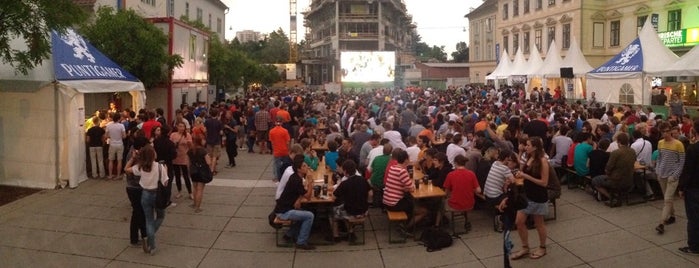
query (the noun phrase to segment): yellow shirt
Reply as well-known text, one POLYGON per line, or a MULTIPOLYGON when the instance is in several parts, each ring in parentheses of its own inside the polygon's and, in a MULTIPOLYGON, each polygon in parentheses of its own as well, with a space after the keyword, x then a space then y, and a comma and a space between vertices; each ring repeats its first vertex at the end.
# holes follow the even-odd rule
POLYGON ((501 137, 503 137, 504 133, 508 126, 509 125, 504 123, 500 125, 499 125, 496 130, 496 134, 501 137))

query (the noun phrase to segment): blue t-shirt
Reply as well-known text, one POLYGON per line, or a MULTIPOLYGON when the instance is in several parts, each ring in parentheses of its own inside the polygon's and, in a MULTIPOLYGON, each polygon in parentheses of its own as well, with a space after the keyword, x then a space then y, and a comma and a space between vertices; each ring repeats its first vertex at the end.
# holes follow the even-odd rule
POLYGON ((326 165, 334 172, 336 172, 337 166, 337 161, 339 157, 339 155, 337 151, 331 152, 333 151, 326 151, 324 156, 326 165))
POLYGON ((593 146, 586 142, 583 142, 578 144, 575 148, 574 155, 574 167, 579 176, 585 176, 589 174, 589 170, 588 163, 589 155, 593 150, 593 146))

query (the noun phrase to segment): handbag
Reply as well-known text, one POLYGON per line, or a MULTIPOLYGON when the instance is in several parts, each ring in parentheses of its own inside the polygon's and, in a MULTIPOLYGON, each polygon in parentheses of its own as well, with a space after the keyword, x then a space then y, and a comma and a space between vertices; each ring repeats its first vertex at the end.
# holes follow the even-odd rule
POLYGON ((207 183, 212 181, 213 177, 213 175, 210 168, 206 162, 196 161, 192 163, 192 177, 198 177, 203 183, 207 183))
POLYGON ((158 209, 164 209, 168 207, 169 199, 169 192, 167 188, 163 185, 161 181, 162 179, 162 165, 158 163, 158 187, 156 193, 155 203, 155 207, 158 209))

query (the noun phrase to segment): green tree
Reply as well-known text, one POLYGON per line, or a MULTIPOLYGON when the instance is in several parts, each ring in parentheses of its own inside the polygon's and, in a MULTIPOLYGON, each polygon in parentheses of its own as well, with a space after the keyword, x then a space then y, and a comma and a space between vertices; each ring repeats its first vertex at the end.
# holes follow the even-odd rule
POLYGON ((0 61, 7 63, 14 67, 16 73, 25 74, 50 56, 50 30, 56 30, 62 33, 69 27, 82 23, 87 19, 87 14, 70 0, 0 0, 0 61), (10 42, 16 38, 23 39, 27 47, 25 48, 11 47, 10 42))
POLYGON ((265 43, 260 53, 262 53, 258 59, 259 62, 271 64, 272 63, 288 63, 290 54, 289 51, 289 39, 283 30, 280 27, 278 30, 270 33, 265 40, 265 43))
POLYGON ((469 62, 469 48, 466 42, 460 42, 456 44, 456 51, 452 52, 451 55, 453 59, 454 62, 461 63, 469 62))
POLYGON ((429 45, 424 42, 417 42, 415 46, 415 50, 417 58, 422 62, 425 62, 431 60, 436 60, 444 63, 447 59, 447 55, 444 51, 444 46, 434 46, 430 47, 429 45))
POLYGON ((169 76, 173 69, 182 65, 184 59, 179 55, 168 55, 166 48, 168 44, 168 38, 160 29, 145 20, 132 10, 122 10, 116 11, 110 7, 101 7, 97 12, 97 17, 94 23, 84 27, 80 30, 92 44, 109 57, 141 80, 147 88, 168 82, 169 76))

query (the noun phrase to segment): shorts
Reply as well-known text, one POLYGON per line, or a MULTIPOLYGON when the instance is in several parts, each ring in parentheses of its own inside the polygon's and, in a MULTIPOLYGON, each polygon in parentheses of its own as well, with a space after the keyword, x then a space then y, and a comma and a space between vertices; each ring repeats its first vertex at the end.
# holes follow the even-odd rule
POLYGON ((218 158, 220 157, 221 149, 221 145, 208 145, 207 143, 207 152, 211 158, 218 158))
POLYGON ((115 145, 111 144, 109 145, 108 154, 108 160, 112 161, 115 160, 121 161, 123 158, 124 146, 122 145, 115 145))
POLYGON ((385 205, 387 210, 392 211, 401 211, 405 212, 410 220, 412 217, 413 212, 414 208, 414 203, 411 196, 407 193, 405 193, 403 198, 399 200, 399 202, 395 204, 397 205, 391 206, 385 205))
POLYGON ((259 130, 257 131, 256 132, 256 136, 257 142, 266 142, 268 139, 268 130, 259 130))
POLYGON ((526 209, 520 210, 523 213, 527 215, 539 215, 544 216, 548 215, 548 202, 543 203, 539 203, 531 201, 528 201, 528 205, 526 209))

